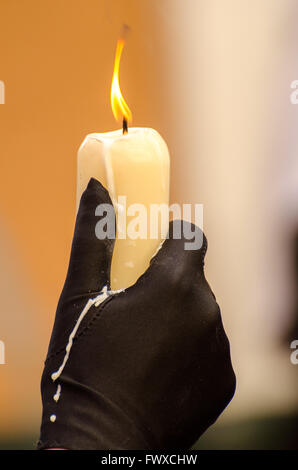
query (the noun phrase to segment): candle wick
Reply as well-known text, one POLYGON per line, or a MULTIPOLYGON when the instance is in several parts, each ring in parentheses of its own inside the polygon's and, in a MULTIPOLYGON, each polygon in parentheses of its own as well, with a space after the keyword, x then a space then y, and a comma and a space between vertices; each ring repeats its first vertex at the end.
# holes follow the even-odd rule
POLYGON ((129 133, 128 132, 128 124, 126 118, 123 118, 123 134, 129 133))

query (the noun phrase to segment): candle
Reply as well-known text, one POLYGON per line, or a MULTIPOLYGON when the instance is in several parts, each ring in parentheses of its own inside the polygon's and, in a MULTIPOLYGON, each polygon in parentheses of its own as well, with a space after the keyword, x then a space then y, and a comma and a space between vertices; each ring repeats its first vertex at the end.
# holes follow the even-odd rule
POLYGON ((111 270, 111 289, 117 289, 125 288, 135 283, 141 274, 147 269, 151 258, 159 247, 167 232, 168 224, 169 184, 169 174, 170 164, 169 153, 165 142, 156 130, 148 128, 128 128, 127 124, 131 119, 131 113, 121 93, 119 85, 119 66, 124 40, 120 39, 117 45, 114 71, 111 90, 111 100, 113 112, 116 119, 123 118, 123 129, 110 132, 89 134, 84 140, 78 152, 77 204, 91 177, 97 178, 109 192, 116 213, 117 223, 117 235, 113 254, 111 270), (142 227, 138 227, 138 221, 142 215, 142 227), (166 217, 159 215, 163 215, 167 212, 166 217))

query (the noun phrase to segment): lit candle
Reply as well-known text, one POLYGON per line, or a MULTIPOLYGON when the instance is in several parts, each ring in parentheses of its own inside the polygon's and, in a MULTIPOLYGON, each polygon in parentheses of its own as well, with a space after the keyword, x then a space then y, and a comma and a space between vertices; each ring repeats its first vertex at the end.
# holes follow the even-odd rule
POLYGON ((152 257, 158 248, 167 231, 167 217, 161 217, 157 221, 158 208, 165 208, 169 202, 169 174, 170 164, 169 153, 165 142, 156 130, 148 128, 128 128, 127 126, 131 119, 131 113, 121 93, 119 85, 119 66, 121 54, 124 44, 124 40, 120 39, 117 44, 114 71, 111 90, 111 102, 114 115, 117 120, 123 118, 123 128, 112 132, 89 134, 84 140, 78 152, 77 204, 91 177, 97 178, 108 190, 115 209, 117 220, 117 235, 113 254, 111 270, 111 289, 118 289, 125 288, 135 283, 139 277, 147 268, 152 257), (145 231, 137 234, 137 238, 130 232, 130 225, 137 216, 138 208, 147 214, 145 231))

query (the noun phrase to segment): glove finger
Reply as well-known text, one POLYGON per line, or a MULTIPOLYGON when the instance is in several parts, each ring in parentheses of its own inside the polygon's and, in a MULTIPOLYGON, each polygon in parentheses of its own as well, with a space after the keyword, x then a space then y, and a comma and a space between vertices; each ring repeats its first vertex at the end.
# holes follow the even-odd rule
POLYGON ((192 223, 180 220, 170 221, 168 234, 160 249, 152 259, 149 267, 143 276, 142 275, 133 287, 140 288, 146 288, 151 295, 164 290, 167 292, 175 286, 181 290, 188 285, 197 281, 200 277, 204 279, 204 259, 207 249, 207 240, 201 229, 192 223))
POLYGON ((110 285, 110 269, 116 230, 115 214, 111 200, 107 190, 96 179, 91 178, 87 187, 82 195, 76 220, 69 265, 63 293, 67 290, 68 295, 78 295, 101 290, 105 285, 110 285), (105 238, 99 238, 103 232, 102 227, 107 228, 105 238))

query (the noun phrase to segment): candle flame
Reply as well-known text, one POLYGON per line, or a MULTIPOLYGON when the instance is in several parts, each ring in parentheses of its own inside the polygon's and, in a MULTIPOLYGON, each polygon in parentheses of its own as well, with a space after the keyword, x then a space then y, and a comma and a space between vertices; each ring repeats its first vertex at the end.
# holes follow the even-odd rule
POLYGON ((125 100, 124 99, 120 89, 119 80, 119 72, 120 60, 125 41, 123 39, 119 39, 117 43, 115 58, 114 69, 111 88, 111 104, 113 113, 116 120, 126 119, 127 121, 131 121, 132 117, 132 114, 125 100))

